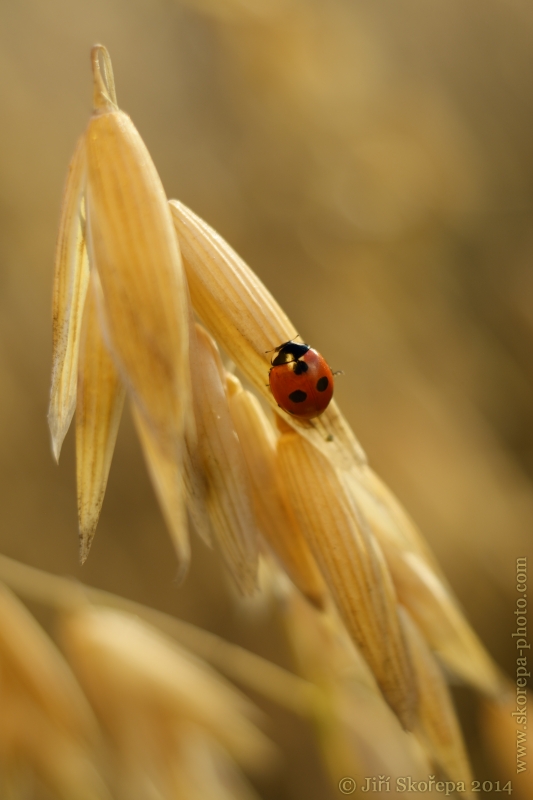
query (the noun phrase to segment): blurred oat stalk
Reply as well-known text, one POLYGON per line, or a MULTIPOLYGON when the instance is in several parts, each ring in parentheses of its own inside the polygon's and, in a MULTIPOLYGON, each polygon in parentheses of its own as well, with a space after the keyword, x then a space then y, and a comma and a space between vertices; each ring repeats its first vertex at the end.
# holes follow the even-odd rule
POLYGON ((267 767, 273 753, 272 747, 251 719, 257 715, 251 703, 205 664, 134 616, 110 609, 81 607, 62 618, 60 633, 69 659, 107 734, 115 762, 120 797, 141 799, 148 796, 147 787, 153 785, 162 798, 248 797, 251 790, 239 789, 244 780, 240 776, 236 764, 252 771, 267 767))
POLYGON ((150 156, 128 117, 117 108, 109 56, 102 46, 93 48, 94 113, 76 150, 67 181, 57 253, 54 298, 54 359, 50 422, 56 458, 76 405, 79 514, 83 559, 87 556, 102 504, 125 391, 129 396, 153 483, 177 549, 182 575, 188 566, 189 552, 186 506, 192 522, 207 542, 213 537, 240 591, 247 596, 255 591, 258 548, 272 552, 304 595, 319 607, 333 600, 347 631, 369 665, 382 694, 406 730, 420 731, 430 758, 450 775, 469 775, 458 726, 435 655, 460 678, 494 697, 501 691, 500 676, 463 617, 412 521, 369 469, 363 451, 334 401, 317 420, 306 421, 281 413, 266 385, 269 363, 266 351, 295 336, 297 331, 278 304, 246 264, 214 230, 177 200, 168 204, 150 156), (226 372, 213 335, 278 420, 277 432, 256 399, 226 372), (194 324, 193 310, 208 330, 194 324))
POLYGON ((40 783, 49 787, 57 797, 67 800, 112 800, 102 769, 102 737, 95 715, 69 667, 55 647, 25 608, 7 588, 0 584, 0 664, 2 712, 0 716, 0 795, 14 799, 34 796, 40 783))
POLYGON ((431 762, 417 738, 402 730, 395 715, 384 701, 370 670, 350 640, 338 617, 330 606, 326 614, 318 614, 289 586, 278 579, 276 589, 283 599, 284 623, 298 673, 322 690, 312 707, 312 716, 321 752, 333 786, 337 787, 344 776, 351 776, 359 786, 365 786, 365 776, 389 776, 393 786, 397 777, 408 774, 415 780, 426 778, 431 771, 431 762))
POLYGON ((2 575, 17 585, 17 590, 52 605, 59 614, 59 631, 69 663, 16 597, 0 582, 0 663, 2 710, 0 717, 0 794, 7 800, 40 797, 43 786, 61 800, 149 800, 156 797, 189 800, 196 798, 253 800, 257 797, 240 771, 242 766, 249 772, 270 768, 275 750, 253 721, 259 716, 253 704, 201 660, 137 617, 124 611, 90 605, 83 587, 8 561, 2 564, 2 575))

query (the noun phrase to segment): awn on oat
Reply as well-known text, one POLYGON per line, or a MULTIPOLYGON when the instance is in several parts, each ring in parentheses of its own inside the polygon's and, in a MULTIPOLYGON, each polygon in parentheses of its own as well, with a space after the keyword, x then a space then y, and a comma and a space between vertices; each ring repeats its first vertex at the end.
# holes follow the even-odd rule
POLYGON ((104 358, 91 311, 91 331, 85 344, 99 349, 100 357, 84 348, 79 365, 81 394, 77 404, 81 415, 78 456, 78 481, 82 559, 87 555, 100 510, 120 411, 120 382, 126 387, 144 436, 146 455, 157 489, 168 485, 168 464, 174 464, 175 484, 170 502, 172 513, 167 515, 182 570, 186 570, 189 554, 184 510, 182 469, 185 431, 194 440, 188 353, 188 315, 185 282, 180 253, 165 193, 148 151, 128 116, 117 108, 110 59, 104 47, 95 45, 92 52, 94 83, 94 111, 85 134, 78 143, 66 184, 57 251, 54 290, 54 340, 52 389, 49 416, 54 452, 57 458, 75 406, 81 319, 89 279, 88 259, 101 334, 112 360, 104 358), (107 400, 96 404, 92 401, 107 394, 107 400))

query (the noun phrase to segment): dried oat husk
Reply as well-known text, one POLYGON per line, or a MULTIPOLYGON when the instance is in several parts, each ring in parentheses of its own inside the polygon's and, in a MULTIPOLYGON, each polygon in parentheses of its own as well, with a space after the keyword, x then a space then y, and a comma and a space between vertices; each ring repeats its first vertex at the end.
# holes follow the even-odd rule
POLYGON ((430 651, 422 635, 406 610, 400 609, 402 624, 417 679, 418 692, 417 715, 417 734, 425 745, 425 749, 435 765, 440 768, 449 780, 456 783, 463 782, 465 786, 464 797, 472 797, 471 788, 472 773, 450 692, 440 668, 430 651))
POLYGON ((76 404, 77 365, 83 309, 89 280, 89 269, 85 239, 85 221, 83 217, 83 210, 86 174, 86 154, 84 137, 80 137, 70 164, 63 195, 59 232, 56 249, 53 294, 53 357, 52 378, 48 418, 54 456, 58 462, 63 441, 70 425, 76 404))
POLYGON ((130 390, 138 409, 164 448, 180 459, 186 413, 190 413, 190 380, 188 364, 188 316, 185 285, 180 253, 163 187, 146 147, 129 117, 118 109, 109 96, 101 76, 97 50, 92 50, 95 85, 95 110, 86 132, 87 166, 87 237, 91 269, 97 270, 102 288, 102 299, 107 339, 124 381, 130 390))
POLYGON ((261 533, 298 589, 317 607, 322 607, 325 601, 326 589, 322 577, 285 495, 285 490, 277 467, 276 452, 276 434, 257 398, 249 392, 244 390, 236 377, 228 373, 227 378, 230 411, 246 462, 250 478, 256 516, 261 533))
POLYGON ((279 437, 277 448, 279 469, 295 513, 347 629, 368 663, 385 698, 406 729, 412 728, 416 699, 416 687, 397 612, 397 600, 389 573, 380 550, 363 519, 359 518, 339 475, 327 458, 298 434, 289 429, 279 437))
MULTIPOLYGON (((94 112, 84 136, 80 139, 67 181, 57 250, 54 296, 54 338, 52 394, 49 418, 56 457, 76 403, 75 376, 77 369, 81 321, 89 270, 86 263, 88 253, 101 336, 97 336, 93 322, 89 345, 98 349, 99 354, 84 352, 85 397, 100 397, 99 414, 77 437, 81 443, 78 465, 80 492, 80 528, 82 532, 82 557, 86 557, 99 514, 118 421, 121 390, 111 383, 124 385, 147 432, 143 439, 153 443, 147 458, 159 497, 165 481, 154 467, 153 451, 177 474, 182 474, 185 430, 194 441, 194 420, 191 402, 186 284, 177 239, 162 184, 147 150, 129 117, 117 108, 110 58, 105 48, 98 44, 92 51, 94 86, 94 112), (104 364, 106 347, 112 360, 104 364), (111 378, 113 363, 119 378, 111 378), (97 456, 98 439, 104 451, 97 456)), ((185 521, 183 483, 181 479, 172 500, 163 503, 183 571, 187 567, 188 546, 185 521), (167 513, 170 504, 176 512, 167 513)), ((86 420, 88 408, 83 408, 80 415, 86 420)))
POLYGON ((103 340, 97 313, 94 287, 90 287, 84 309, 79 358, 76 416, 76 455, 80 558, 82 564, 86 561, 97 526, 103 501, 124 403, 125 391, 112 358, 103 340))
POLYGON ((193 306, 202 321, 262 397, 297 430, 316 446, 344 466, 365 462, 365 456, 353 433, 333 400, 321 417, 310 422, 290 417, 280 410, 267 385, 271 356, 267 353, 281 344, 297 337, 297 331, 270 293, 253 272, 217 232, 180 202, 171 199, 170 205, 182 253, 193 306))
POLYGON ((162 763, 170 766, 177 747, 181 723, 195 725, 225 748, 237 762, 248 768, 258 768, 272 755, 272 747, 250 718, 255 714, 252 704, 199 659, 193 657, 172 641, 132 615, 107 609, 87 608, 73 613, 64 618, 61 628, 62 640, 70 660, 96 711, 119 752, 130 762, 151 758, 155 747, 162 763))
POLYGON ((0 584, 0 692, 2 699, 2 712, 0 716, 0 753, 1 773, 8 783, 16 784, 21 773, 37 777, 61 800, 110 800, 110 794, 97 768, 100 740, 99 729, 93 712, 67 664, 54 645, 26 609, 8 589, 0 584))
POLYGON ((349 488, 356 504, 368 522, 381 547, 391 574, 400 603, 406 607, 431 648, 450 672, 479 691, 492 696, 500 695, 503 687, 502 676, 465 618, 431 552, 414 525, 398 502, 368 467, 359 470, 353 470, 347 477, 349 488))
POLYGON ((225 373, 216 344, 204 328, 198 324, 191 333, 191 356, 195 366, 193 377, 193 390, 195 414, 198 433, 198 452, 206 482, 206 506, 212 529, 221 553, 238 588, 244 595, 254 594, 257 588, 258 543, 257 538, 257 527, 253 506, 250 482, 244 457, 231 415, 226 390, 225 373))

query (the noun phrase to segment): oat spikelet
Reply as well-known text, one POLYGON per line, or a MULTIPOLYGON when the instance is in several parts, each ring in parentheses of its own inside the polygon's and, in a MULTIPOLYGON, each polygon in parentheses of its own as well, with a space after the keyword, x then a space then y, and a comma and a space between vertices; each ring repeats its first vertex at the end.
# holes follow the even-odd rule
POLYGON ((231 416, 226 393, 225 374, 216 345, 205 329, 197 325, 191 345, 195 369, 193 375, 193 385, 195 409, 199 439, 199 452, 207 483, 207 508, 214 534, 223 557, 239 589, 246 595, 254 594, 257 587, 257 532, 249 479, 244 458, 231 416))
POLYGON ((343 484, 335 469, 322 454, 295 432, 286 432, 280 436, 277 447, 279 468, 295 512, 349 633, 360 648, 386 699, 406 729, 412 726, 416 692, 414 681, 397 614, 397 598, 383 557, 371 534, 357 515, 343 484))
POLYGON ((326 592, 325 585, 308 545, 285 497, 285 492, 276 464, 276 437, 273 428, 256 397, 243 389, 238 379, 231 375, 227 375, 230 411, 239 438, 250 476, 255 510, 259 528, 265 539, 294 583, 307 598, 318 607, 323 607, 326 592))
POLYGON ((81 396, 77 427, 79 524, 82 562, 87 557, 101 508, 126 389, 135 407, 151 474, 184 571, 188 564, 188 548, 182 475, 185 431, 193 448, 195 436, 190 384, 187 294, 179 246, 162 184, 145 146, 129 117, 117 107, 110 56, 99 44, 92 50, 94 89, 94 113, 76 151, 66 186, 56 262, 54 297, 54 360, 50 420, 56 458, 76 403, 75 373, 77 368, 80 326, 89 272, 94 295, 88 316, 79 381, 81 396))
POLYGON ((473 797, 470 790, 472 775, 459 724, 448 687, 441 671, 416 625, 405 610, 400 609, 402 624, 408 644, 415 673, 417 675, 418 699, 417 715, 419 724, 418 733, 421 737, 432 760, 445 774, 450 780, 456 783, 462 781, 464 785, 463 793, 465 797, 473 797))
POLYGON ((53 295, 53 352, 51 392, 48 418, 54 456, 58 462, 63 441, 69 427, 76 406, 77 365, 81 322, 89 275, 85 237, 85 221, 81 218, 86 175, 86 161, 85 138, 80 137, 70 164, 63 196, 60 225, 56 250, 53 295))
POLYGON ((211 227, 181 203, 171 200, 170 205, 183 256, 193 306, 205 325, 235 362, 257 391, 271 406, 276 413, 283 414, 284 419, 315 445, 344 465, 365 462, 365 455, 333 400, 323 415, 309 423, 281 412, 267 385, 271 357, 266 353, 286 341, 296 337, 297 331, 270 293, 247 265, 211 227))
POLYGON ((80 560, 82 564, 86 561, 93 539, 101 510, 124 402, 125 393, 114 363, 104 342, 99 323, 93 287, 90 287, 85 306, 80 347, 76 417, 76 452, 78 507, 80 546, 80 560))
POLYGON ((391 573, 400 603, 406 607, 430 646, 447 668, 460 679, 488 695, 497 696, 502 692, 502 679, 495 665, 465 618, 430 550, 407 515, 390 492, 368 468, 350 472, 349 484, 354 500, 369 524, 381 547, 391 573))
POLYGON ((102 287, 103 309, 109 342, 122 376, 143 416, 162 446, 180 460, 185 417, 190 405, 190 382, 188 366, 188 326, 184 278, 179 250, 163 188, 148 151, 129 117, 117 109, 103 87, 98 56, 103 47, 93 47, 93 66, 95 82, 95 111, 87 129, 87 230, 91 268, 97 270, 102 287))

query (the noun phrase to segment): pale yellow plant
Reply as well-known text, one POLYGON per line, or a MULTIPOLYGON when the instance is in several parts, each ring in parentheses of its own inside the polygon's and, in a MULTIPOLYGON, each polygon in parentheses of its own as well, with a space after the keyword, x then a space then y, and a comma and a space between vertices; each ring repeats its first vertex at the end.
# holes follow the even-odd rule
MULTIPOLYGON (((214 539, 242 595, 256 591, 257 549, 272 550, 296 586, 318 607, 333 601, 352 640, 368 664, 382 694, 406 730, 417 731, 432 761, 457 780, 470 774, 455 714, 436 658, 476 688, 497 697, 502 687, 500 675, 463 617, 431 553, 398 502, 368 467, 363 451, 334 401, 317 420, 303 421, 282 412, 268 389, 269 350, 296 336, 296 328, 252 271, 217 233, 179 201, 167 203, 155 168, 131 121, 117 107, 109 58, 102 46, 93 49, 94 114, 77 148, 67 183, 57 255, 54 300, 54 361, 50 419, 54 450, 57 456, 76 402, 73 374, 79 373, 77 459, 82 558, 86 557, 100 512, 124 394, 128 394, 152 479, 184 573, 189 557, 186 505, 195 527, 205 540, 214 539), (276 413, 277 431, 256 399, 224 370, 216 341, 265 403, 276 413), (206 328, 194 325, 194 311, 206 328)), ((92 642, 88 618, 81 627, 92 642)), ((85 655, 99 663, 90 646, 85 655)))

